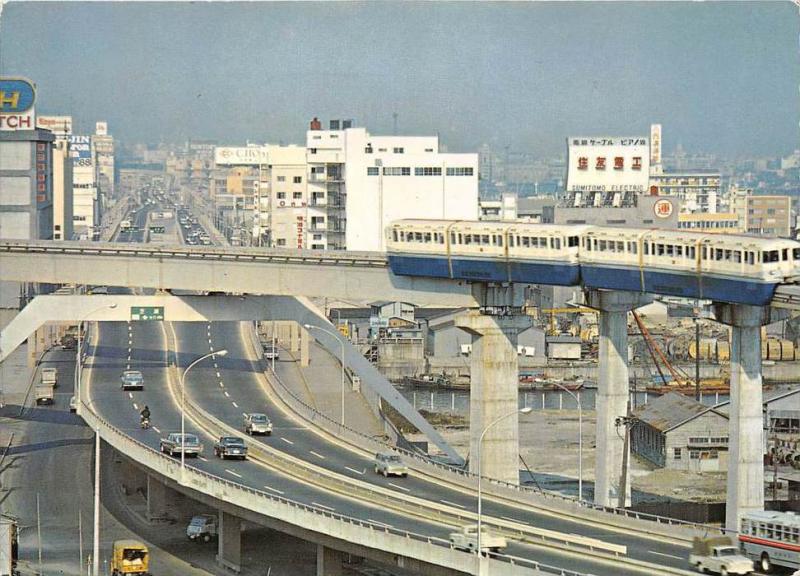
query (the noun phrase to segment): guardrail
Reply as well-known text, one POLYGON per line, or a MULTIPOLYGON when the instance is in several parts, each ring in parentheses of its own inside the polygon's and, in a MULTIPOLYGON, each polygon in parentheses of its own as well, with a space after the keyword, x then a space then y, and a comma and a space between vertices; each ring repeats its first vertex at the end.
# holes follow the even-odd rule
POLYGON ((96 242, 38 241, 33 242, 11 241, 0 241, 0 252, 11 253, 38 253, 104 255, 112 257, 149 257, 160 259, 165 257, 189 260, 209 260, 318 266, 347 266, 363 268, 387 269, 388 265, 386 257, 378 253, 338 252, 269 248, 245 248, 202 246, 153 246, 122 244, 100 244, 96 242))
MULTIPOLYGON (((264 361, 255 326, 248 330, 252 345, 257 352, 263 370, 278 398, 294 412, 309 423, 361 450, 373 452, 391 450, 413 461, 415 469, 451 484, 458 479, 461 487, 471 490, 476 490, 477 475, 467 470, 435 461, 419 453, 398 447, 349 427, 320 412, 300 398, 273 373, 269 364, 264 361)), ((689 543, 696 533, 726 533, 723 527, 701 524, 620 508, 601 506, 588 501, 579 501, 573 497, 550 491, 506 482, 482 475, 485 493, 502 498, 526 497, 513 499, 521 504, 542 506, 532 498, 541 498, 569 506, 574 517, 585 523, 587 512, 596 512, 606 516, 605 520, 596 514, 595 520, 608 524, 612 517, 653 522, 653 527, 642 526, 639 530, 689 543), (675 527, 686 529, 686 534, 677 534, 675 527), (492 492, 492 486, 502 492, 492 492)), ((553 509, 561 513, 567 512, 564 508, 553 509)), ((619 526, 627 530, 631 526, 619 526)))
MULTIPOLYGON (((467 573, 472 573, 479 560, 478 556, 455 548, 448 540, 392 527, 388 525, 360 519, 247 486, 241 483, 207 473, 188 463, 182 471, 179 461, 131 437, 95 412, 85 396, 87 392, 90 367, 82 372, 88 377, 81 384, 80 415, 92 429, 114 448, 154 472, 169 478, 178 484, 254 513, 267 516, 351 543, 467 573)), ((492 565, 492 573, 501 576, 523 576, 527 574, 547 574, 563 576, 589 576, 583 573, 552 566, 512 555, 495 555, 488 560, 492 565)))

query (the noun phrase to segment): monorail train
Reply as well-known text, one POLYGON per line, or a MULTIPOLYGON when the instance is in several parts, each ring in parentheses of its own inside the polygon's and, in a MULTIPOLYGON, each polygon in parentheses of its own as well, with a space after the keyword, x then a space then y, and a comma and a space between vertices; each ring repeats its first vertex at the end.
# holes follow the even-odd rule
POLYGON ((777 285, 800 274, 800 243, 792 240, 763 238, 740 235, 711 235, 673 230, 547 225, 518 223, 430 220, 402 220, 391 223, 386 232, 387 255, 392 272, 398 275, 431 277, 478 281, 532 283, 568 286, 582 284, 586 287, 635 291, 763 306, 771 300, 777 285))

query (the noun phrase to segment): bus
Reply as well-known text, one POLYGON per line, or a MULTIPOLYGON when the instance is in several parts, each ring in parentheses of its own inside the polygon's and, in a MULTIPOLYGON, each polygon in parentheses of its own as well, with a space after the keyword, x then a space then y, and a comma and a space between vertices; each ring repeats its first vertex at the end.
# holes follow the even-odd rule
POLYGON ((800 568, 800 516, 792 512, 762 511, 752 511, 744 514, 741 520, 741 529, 739 535, 740 546, 744 554, 755 562, 757 567, 763 572, 770 572, 774 566, 778 566, 796 569, 800 568))

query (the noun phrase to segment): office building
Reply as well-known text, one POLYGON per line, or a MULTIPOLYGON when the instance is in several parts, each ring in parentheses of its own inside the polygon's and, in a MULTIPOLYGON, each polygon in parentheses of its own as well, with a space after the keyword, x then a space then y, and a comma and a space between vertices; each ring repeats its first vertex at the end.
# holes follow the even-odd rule
POLYGON ((49 116, 41 115, 36 118, 36 128, 49 130, 54 136, 52 156, 53 230, 52 239, 57 240, 71 240, 73 236, 73 174, 69 138, 72 133, 72 116, 49 116))
POLYGON ((321 122, 315 118, 307 132, 308 194, 312 200, 326 207, 324 219, 316 220, 316 230, 320 237, 319 242, 330 249, 367 250, 379 251, 385 248, 384 229, 391 221, 404 218, 478 219, 478 154, 442 154, 438 137, 373 136, 363 128, 353 128, 351 121, 330 120, 328 130, 322 130, 321 122))
POLYGON ((92 137, 92 148, 97 172, 96 177, 98 192, 98 198, 101 209, 105 206, 108 200, 114 197, 115 185, 114 138, 108 132, 107 122, 97 122, 96 125, 95 133, 92 137))
POLYGON ((721 189, 721 174, 717 172, 668 172, 650 175, 650 191, 661 196, 671 196, 679 198, 682 211, 692 213, 700 212, 707 213, 714 213, 718 211, 721 189))

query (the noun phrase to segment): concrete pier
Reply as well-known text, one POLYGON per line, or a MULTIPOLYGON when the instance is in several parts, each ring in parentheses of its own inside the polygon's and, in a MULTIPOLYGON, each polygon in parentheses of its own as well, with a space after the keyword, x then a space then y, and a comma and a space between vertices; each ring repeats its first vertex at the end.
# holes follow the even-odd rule
MULTIPOLYGON (((596 428, 595 503, 605 506, 617 506, 622 471, 625 429, 614 424, 618 417, 627 415, 629 390, 627 313, 653 300, 645 294, 626 292, 594 290, 587 292, 587 305, 599 310, 599 324, 598 387, 596 399, 596 428)), ((630 482, 626 481, 626 505, 630 505, 630 482)))
POLYGON ((741 517, 747 511, 764 510, 764 468, 763 463, 764 437, 762 407, 763 401, 761 365, 761 326, 777 321, 776 312, 764 307, 741 305, 720 304, 715 306, 715 313, 718 321, 731 326, 730 389, 729 442, 729 458, 727 484, 726 517, 726 530, 738 530, 741 517))
MULTIPOLYGON (((168 500, 167 487, 149 473, 146 480, 147 508, 147 519, 151 522, 165 516, 168 500)), ((132 464, 127 465, 133 468, 132 464)))
MULTIPOLYGON (((518 408, 518 371, 517 338, 519 332, 530 325, 530 317, 520 315, 500 316, 483 315, 475 311, 470 311, 456 318, 456 325, 472 335, 470 402, 470 441, 469 464, 470 471, 477 473, 479 464, 478 453, 478 441, 484 429, 496 419, 518 408)), ((481 475, 513 483, 519 483, 519 431, 517 418, 507 418, 491 428, 484 437, 480 452, 482 460, 481 475)))
POLYGON ((329 548, 321 544, 317 544, 317 559, 316 576, 341 576, 343 573, 343 566, 344 554, 340 551, 329 548))
POLYGON ((221 566, 237 573, 241 571, 241 519, 220 509, 218 517, 219 522, 218 531, 218 546, 217 563, 221 566))

